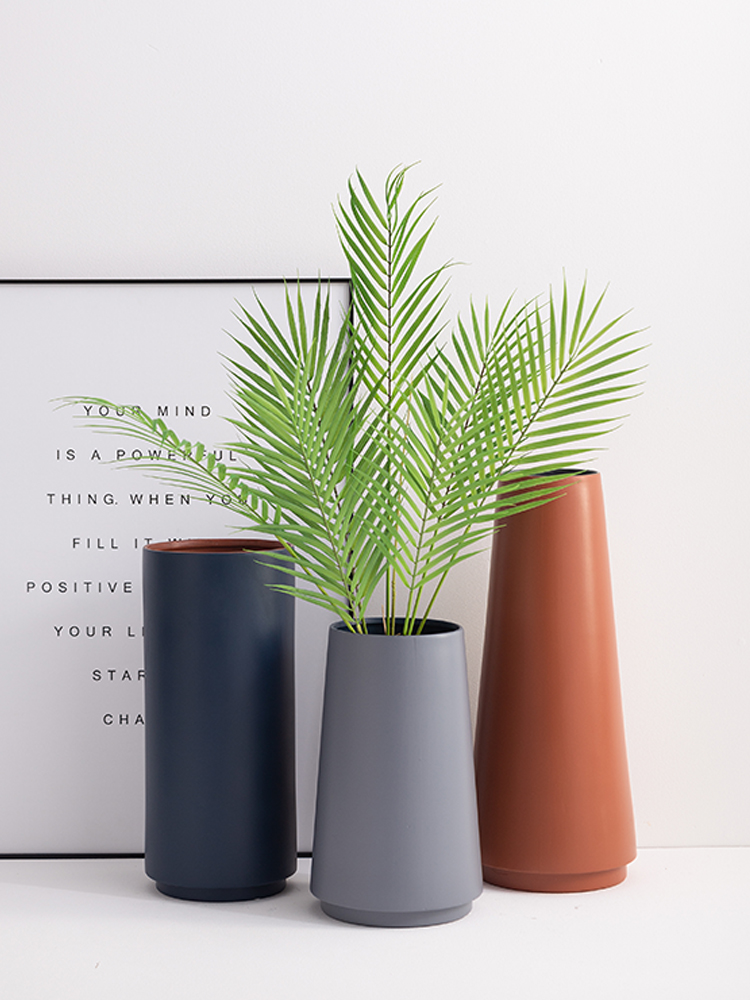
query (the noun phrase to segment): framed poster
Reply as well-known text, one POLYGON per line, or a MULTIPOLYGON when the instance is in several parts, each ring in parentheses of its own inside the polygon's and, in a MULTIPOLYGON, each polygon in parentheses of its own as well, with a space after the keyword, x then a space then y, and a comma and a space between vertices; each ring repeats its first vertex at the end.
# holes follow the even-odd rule
MULTIPOLYGON (((3 481, 0 496, 4 533, 0 606, 0 855, 128 854, 143 852, 144 727, 140 565, 142 546, 152 540, 232 534, 237 520, 215 503, 166 486, 140 472, 113 468, 108 463, 121 451, 132 453, 134 441, 87 430, 73 408, 58 408, 52 400, 68 395, 105 397, 162 416, 183 437, 217 447, 233 433, 222 417, 231 413, 221 355, 237 350, 229 335, 243 331, 235 316, 238 302, 253 312, 256 293, 281 325, 285 323, 284 284, 277 280, 13 280, 0 282, 1 408, 4 437, 3 481)), ((318 734, 327 626, 333 616, 298 601, 297 679, 299 848, 311 849, 318 734)), ((332 317, 349 306, 349 282, 340 278, 331 282, 332 317)), ((301 281, 303 298, 312 307, 318 280, 301 281)))

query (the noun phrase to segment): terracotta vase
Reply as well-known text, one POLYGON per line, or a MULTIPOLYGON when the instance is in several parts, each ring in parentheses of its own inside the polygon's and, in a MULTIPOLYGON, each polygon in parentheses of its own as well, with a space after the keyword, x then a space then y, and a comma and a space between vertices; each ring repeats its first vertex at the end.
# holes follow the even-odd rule
POLYGON ((632 806, 624 733, 603 497, 599 473, 587 472, 563 481, 561 496, 543 506, 510 517, 494 538, 475 751, 484 880, 507 888, 552 892, 584 891, 614 885, 623 880, 636 853, 632 806))

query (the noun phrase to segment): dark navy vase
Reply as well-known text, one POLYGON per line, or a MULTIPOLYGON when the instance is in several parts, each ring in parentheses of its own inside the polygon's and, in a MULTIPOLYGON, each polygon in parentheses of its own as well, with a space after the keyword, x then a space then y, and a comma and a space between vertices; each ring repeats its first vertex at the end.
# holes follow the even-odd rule
POLYGON ((296 826, 294 742, 294 598, 269 588, 268 583, 286 583, 289 578, 271 565, 278 543, 258 540, 199 539, 153 544, 144 548, 143 569, 146 742, 146 826, 145 869, 162 893, 180 898, 211 901, 252 899, 278 893, 296 868, 296 826))

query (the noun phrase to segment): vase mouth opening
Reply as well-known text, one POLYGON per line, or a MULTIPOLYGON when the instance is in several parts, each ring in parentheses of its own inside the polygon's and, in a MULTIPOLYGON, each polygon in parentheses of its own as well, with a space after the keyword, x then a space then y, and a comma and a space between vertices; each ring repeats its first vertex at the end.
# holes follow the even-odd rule
POLYGON ((568 468, 565 467, 542 473, 542 476, 554 477, 571 476, 581 477, 591 475, 598 475, 598 472, 595 470, 579 468, 568 468))
POLYGON ((396 618, 396 633, 392 635, 386 633, 382 618, 373 617, 364 619, 368 632, 354 632, 342 621, 336 622, 331 625, 332 629, 338 632, 347 633, 353 636, 365 638, 369 636, 376 636, 384 638, 419 638, 442 635, 460 631, 462 627, 456 623, 439 619, 428 619, 420 633, 403 634, 404 618, 396 618))
POLYGON ((195 538, 151 543, 143 547, 148 551, 182 553, 207 554, 215 554, 269 552, 284 550, 282 544, 274 539, 241 538, 195 538))

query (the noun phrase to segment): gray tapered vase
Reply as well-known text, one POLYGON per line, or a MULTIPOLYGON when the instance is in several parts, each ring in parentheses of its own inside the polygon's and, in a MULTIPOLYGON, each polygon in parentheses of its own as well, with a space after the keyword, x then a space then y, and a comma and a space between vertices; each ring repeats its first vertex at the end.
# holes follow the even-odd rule
POLYGON ((482 884, 463 629, 451 623, 431 621, 421 636, 384 636, 379 620, 368 620, 369 635, 353 634, 341 622, 330 626, 310 889, 329 916, 346 921, 377 926, 416 926, 448 922, 468 914, 482 884))

